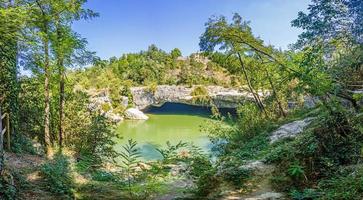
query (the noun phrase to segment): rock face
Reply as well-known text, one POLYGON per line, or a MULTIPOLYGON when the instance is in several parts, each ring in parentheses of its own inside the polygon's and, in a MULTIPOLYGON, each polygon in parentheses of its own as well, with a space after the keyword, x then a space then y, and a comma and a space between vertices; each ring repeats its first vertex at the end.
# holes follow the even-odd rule
POLYGON ((113 110, 110 97, 108 96, 107 92, 103 91, 97 93, 94 91, 90 91, 88 92, 90 95, 90 104, 88 105, 88 109, 94 112, 97 111, 98 111, 104 116, 111 121, 115 123, 121 122, 123 119, 123 117, 121 115, 113 113, 113 110), (106 110, 104 109, 107 108, 106 110))
MULTIPOLYGON (((201 105, 200 103, 193 101, 193 97, 191 94, 197 86, 189 87, 184 86, 166 85, 161 85, 156 87, 156 90, 151 93, 147 87, 135 87, 131 88, 131 93, 133 97, 133 101, 135 105, 138 109, 142 110, 152 105, 156 106, 160 106, 167 102, 174 103, 181 103, 193 105, 201 105)), ((206 86, 205 88, 207 91, 210 98, 215 105, 219 108, 236 108, 240 104, 247 100, 252 100, 252 96, 250 93, 241 91, 236 89, 226 88, 219 86, 206 86)))
POLYGON ((282 126, 271 134, 270 139, 270 143, 273 143, 284 138, 292 137, 296 137, 299 133, 303 132, 304 128, 305 128, 311 123, 314 118, 305 118, 307 119, 295 121, 284 125, 282 126))
POLYGON ((126 119, 137 120, 147 120, 148 118, 149 117, 144 114, 144 113, 139 110, 135 108, 130 108, 126 110, 124 114, 126 119))

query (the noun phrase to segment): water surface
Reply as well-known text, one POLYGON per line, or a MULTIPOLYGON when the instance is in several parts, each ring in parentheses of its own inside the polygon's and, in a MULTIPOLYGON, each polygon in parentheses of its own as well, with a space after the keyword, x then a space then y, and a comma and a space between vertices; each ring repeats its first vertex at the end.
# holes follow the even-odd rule
POLYGON ((210 148, 210 142, 206 133, 201 130, 201 126, 209 120, 210 112, 208 108, 190 106, 179 104, 166 104, 162 107, 158 108, 150 108, 146 112, 150 119, 145 121, 126 120, 119 125, 117 132, 122 138, 117 140, 117 144, 114 148, 118 151, 122 151, 122 146, 130 139, 137 141, 142 155, 142 159, 147 160, 161 159, 161 155, 155 150, 155 147, 165 147, 168 140, 172 144, 176 144, 180 141, 186 142, 190 142, 208 152, 210 148))

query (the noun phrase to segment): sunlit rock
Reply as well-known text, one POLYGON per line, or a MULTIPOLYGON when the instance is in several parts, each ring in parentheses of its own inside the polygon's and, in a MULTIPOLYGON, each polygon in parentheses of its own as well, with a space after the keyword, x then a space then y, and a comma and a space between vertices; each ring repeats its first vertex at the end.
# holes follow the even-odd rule
POLYGON ((273 143, 284 138, 288 138, 295 137, 300 133, 303 132, 304 128, 305 128, 312 122, 314 118, 307 118, 303 120, 298 120, 284 125, 279 128, 271 134, 270 139, 270 143, 273 143))
POLYGON ((147 116, 142 112, 136 108, 130 108, 125 111, 124 115, 126 119, 139 120, 146 120, 150 117, 147 116))

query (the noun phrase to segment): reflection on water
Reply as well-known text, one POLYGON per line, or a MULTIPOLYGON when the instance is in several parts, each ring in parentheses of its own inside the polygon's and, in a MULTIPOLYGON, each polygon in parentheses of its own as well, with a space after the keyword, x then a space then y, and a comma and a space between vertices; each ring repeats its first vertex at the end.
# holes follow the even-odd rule
POLYGON ((117 130, 118 134, 123 138, 118 140, 115 148, 118 152, 122 150, 122 145, 126 144, 128 139, 132 139, 138 142, 141 152, 143 160, 151 160, 160 159, 161 157, 160 153, 155 150, 156 147, 165 147, 168 140, 174 145, 181 141, 186 142, 191 142, 195 145, 202 148, 204 151, 209 152, 210 148, 210 142, 207 136, 208 135, 201 130, 201 126, 209 120, 210 113, 209 109, 199 107, 182 105, 180 104, 167 104, 160 108, 153 108, 148 110, 147 113, 149 120, 145 121, 137 121, 127 120, 121 123, 117 130))

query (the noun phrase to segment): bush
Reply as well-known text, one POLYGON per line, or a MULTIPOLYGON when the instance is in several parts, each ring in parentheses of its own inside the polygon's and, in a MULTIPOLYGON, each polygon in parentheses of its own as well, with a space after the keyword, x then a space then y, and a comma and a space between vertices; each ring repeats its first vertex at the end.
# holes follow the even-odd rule
POLYGON ((68 158, 60 153, 58 153, 54 156, 53 160, 51 160, 47 162, 41 166, 41 174, 48 183, 48 188, 50 191, 58 194, 62 194, 67 195, 70 199, 73 195, 74 184, 73 179, 70 169, 70 164, 68 158))
POLYGON ((319 199, 341 200, 344 199, 349 200, 361 200, 363 196, 363 170, 362 166, 357 167, 359 168, 355 168, 348 170, 343 170, 344 172, 339 173, 336 175, 324 180, 320 181, 318 185, 319 190, 318 190, 321 195, 319 199))
POLYGON ((107 112, 111 110, 111 105, 107 103, 104 103, 104 105, 103 103, 101 107, 102 111, 103 111, 107 113, 107 112))
POLYGON ((193 102, 196 103, 204 105, 209 105, 211 103, 211 99, 207 90, 204 86, 196 86, 191 93, 191 96, 193 96, 193 102))
POLYGON ((208 159, 202 157, 198 157, 192 162, 191 166, 190 175, 197 180, 196 182, 197 189, 194 192, 196 200, 197 199, 201 197, 205 198, 206 197, 216 189, 218 188, 221 183, 221 179, 220 178, 216 176, 216 169, 213 167, 208 159))
POLYGON ((286 191, 295 190, 300 191, 314 186, 321 180, 334 176, 341 166, 353 165, 358 163, 361 158, 361 154, 363 135, 356 123, 360 123, 355 114, 342 108, 334 102, 330 102, 321 108, 321 113, 319 117, 310 129, 306 131, 294 140, 290 142, 281 143, 273 148, 266 158, 267 162, 275 163, 276 167, 272 181, 275 187, 280 190, 286 191))
POLYGON ((156 94, 155 93, 157 90, 157 85, 158 87, 157 83, 153 82, 151 83, 146 87, 146 91, 152 94, 156 94))
POLYGON ((12 174, 7 170, 3 170, 1 175, 0 178, 0 199, 15 200, 16 198, 16 196, 17 188, 13 185, 14 183, 12 174))
POLYGON ((92 158, 94 164, 98 164, 107 159, 112 160, 117 154, 113 148, 115 142, 114 140, 117 136, 111 124, 105 117, 90 111, 87 109, 88 101, 88 96, 83 93, 77 93, 66 103, 65 110, 66 115, 64 125, 64 129, 67 134, 65 144, 76 152, 76 156, 78 159, 87 158, 92 158))
POLYGON ((245 103, 245 104, 238 107, 237 110, 237 116, 238 114, 237 123, 237 127, 240 133, 241 134, 237 136, 241 139, 247 140, 256 135, 260 133, 264 132, 268 130, 268 125, 272 122, 266 118, 266 117, 259 109, 254 103, 245 103))

